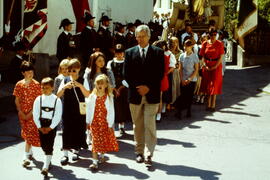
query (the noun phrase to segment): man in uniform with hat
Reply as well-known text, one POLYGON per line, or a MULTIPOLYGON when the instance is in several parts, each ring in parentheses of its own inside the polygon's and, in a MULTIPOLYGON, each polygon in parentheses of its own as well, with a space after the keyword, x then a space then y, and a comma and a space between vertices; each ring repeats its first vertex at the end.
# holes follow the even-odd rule
POLYGON ((85 13, 83 19, 86 25, 82 32, 80 36, 80 48, 82 52, 83 60, 83 66, 86 67, 88 63, 90 55, 94 52, 99 50, 97 42, 97 33, 95 29, 94 28, 94 17, 89 13, 85 13))
POLYGON ((136 26, 132 23, 128 23, 127 25, 127 29, 128 31, 126 35, 126 47, 127 49, 132 47, 136 45, 137 45, 137 41, 135 36, 135 32, 136 26))
POLYGON ((19 41, 14 44, 14 49, 16 53, 15 57, 11 60, 11 62, 9 66, 8 75, 9 73, 9 79, 11 83, 15 83, 22 79, 23 77, 20 70, 21 63, 25 60, 27 60, 24 56, 27 49, 25 45, 24 45, 22 41, 19 41))
POLYGON ((72 39, 72 34, 70 33, 72 30, 72 24, 75 24, 69 20, 70 19, 66 19, 68 18, 62 20, 60 25, 59 28, 60 30, 63 26, 64 31, 59 35, 57 42, 57 50, 56 57, 58 58, 59 62, 64 59, 69 58, 67 57, 72 57, 72 49, 75 48, 75 44, 73 40, 72 39))
POLYGON ((125 25, 124 25, 121 23, 116 23, 115 29, 116 31, 116 33, 114 37, 114 43, 115 45, 120 44, 122 44, 125 50, 126 48, 126 39, 124 35, 125 31, 125 25))
POLYGON ((97 32, 98 34, 98 46, 100 49, 100 51, 104 53, 106 57, 106 62, 111 59, 113 58, 113 38, 109 29, 110 21, 113 20, 109 18, 109 17, 105 15, 101 17, 100 21, 101 25, 97 32))

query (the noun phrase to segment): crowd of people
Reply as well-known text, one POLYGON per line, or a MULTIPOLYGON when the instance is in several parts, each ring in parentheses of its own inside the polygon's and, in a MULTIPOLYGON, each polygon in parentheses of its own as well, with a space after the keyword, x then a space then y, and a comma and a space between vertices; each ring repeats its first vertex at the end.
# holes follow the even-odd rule
MULTIPOLYGON (((120 151, 115 134, 115 129, 119 129, 120 136, 125 134, 125 123, 131 120, 133 124, 135 146, 136 162, 152 166, 152 159, 157 141, 156 128, 156 123, 161 121, 166 112, 175 110, 175 118, 182 119, 182 111, 186 110, 186 117, 192 117, 192 106, 193 102, 202 104, 206 101, 206 110, 212 112, 216 111, 216 96, 222 93, 222 78, 224 74, 224 51, 226 46, 223 42, 224 34, 216 30, 214 26, 210 26, 208 31, 201 35, 193 33, 191 24, 187 21, 185 30, 171 35, 167 41, 159 39, 161 32, 154 30, 160 28, 161 24, 154 21, 146 25, 138 21, 124 25, 116 22, 114 37, 108 28, 112 19, 107 16, 102 16, 98 32, 94 28, 94 17, 90 14, 84 14, 85 28, 77 39, 70 34, 73 22, 68 19, 62 19, 59 28, 63 28, 63 32, 59 35, 57 43, 57 57, 59 61, 58 75, 54 80, 50 77, 44 77, 40 83, 34 79, 34 69, 33 62, 27 61, 23 58, 24 47, 19 44, 16 50, 16 60, 12 61, 21 72, 13 75, 13 81, 17 81, 13 94, 16 98, 15 102, 22 130, 21 134, 25 142, 25 152, 22 166, 27 167, 33 157, 32 146, 41 147, 45 154, 44 164, 41 173, 47 175, 50 167, 57 127, 62 129, 62 148, 63 156, 60 161, 63 166, 70 162, 69 152, 72 152, 72 161, 79 161, 80 149, 88 149, 87 138, 90 142, 93 160, 89 167, 93 170, 98 170, 98 164, 106 160, 104 154, 107 152, 120 151), (76 49, 81 50, 81 59, 76 58, 75 53, 76 49), (20 74, 24 75, 21 81, 20 74)), ((13 63, 10 69, 15 70, 13 63)))

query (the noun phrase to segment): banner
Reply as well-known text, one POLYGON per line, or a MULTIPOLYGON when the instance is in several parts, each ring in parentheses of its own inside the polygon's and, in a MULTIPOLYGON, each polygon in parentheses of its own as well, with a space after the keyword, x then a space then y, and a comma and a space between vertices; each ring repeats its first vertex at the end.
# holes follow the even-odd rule
POLYGON ((90 10, 88 0, 71 0, 72 5, 73 9, 76 19, 76 32, 80 32, 84 29, 85 25, 82 19, 84 15, 84 14, 87 10, 90 14, 90 10))
POLYGON ((23 40, 29 49, 32 49, 46 33, 48 27, 47 22, 47 0, 24 0, 24 7, 23 30, 22 36, 23 40))

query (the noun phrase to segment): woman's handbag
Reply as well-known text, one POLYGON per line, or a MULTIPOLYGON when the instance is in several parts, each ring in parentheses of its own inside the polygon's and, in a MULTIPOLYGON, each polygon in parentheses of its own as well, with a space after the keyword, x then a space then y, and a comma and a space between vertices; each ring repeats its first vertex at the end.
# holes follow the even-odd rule
POLYGON ((81 115, 85 115, 86 113, 86 103, 84 102, 80 102, 76 92, 75 88, 73 87, 74 92, 76 96, 77 100, 79 104, 79 108, 80 112, 81 115))

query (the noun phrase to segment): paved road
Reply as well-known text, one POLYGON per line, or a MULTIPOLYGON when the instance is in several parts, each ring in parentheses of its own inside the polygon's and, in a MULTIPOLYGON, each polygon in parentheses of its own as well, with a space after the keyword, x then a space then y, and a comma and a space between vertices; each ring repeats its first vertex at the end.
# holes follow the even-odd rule
MULTIPOLYGON (((193 117, 189 119, 178 120, 173 117, 173 112, 164 118, 162 122, 158 124, 158 144, 155 152, 153 168, 147 169, 143 164, 137 164, 134 160, 134 153, 132 125, 128 124, 127 136, 119 139, 120 148, 120 152, 106 155, 109 159, 106 163, 100 166, 100 171, 96 173, 92 173, 88 168, 91 161, 90 151, 85 150, 81 153, 82 159, 77 162, 73 162, 67 166, 62 167, 59 161, 62 154, 59 150, 61 146, 61 136, 57 135, 54 154, 52 162, 53 166, 47 179, 61 179, 70 180, 77 179, 82 180, 86 179, 97 180, 111 179, 122 180, 140 179, 169 180, 219 180, 270 180, 270 144, 270 95, 267 91, 270 86, 270 67, 254 67, 242 69, 238 69, 231 65, 226 72, 224 82, 224 94, 218 97, 218 111, 214 113, 207 113, 203 105, 193 105, 193 117), (263 89, 267 92, 261 92, 257 89, 263 89)), ((27 170, 21 167, 24 146, 21 140, 16 140, 8 143, 0 143, 0 180, 10 180, 23 179, 34 180, 43 179, 40 170, 43 164, 43 155, 41 149, 37 148, 34 149, 34 155, 36 159, 27 170)), ((9 135, 9 137, 0 137, 0 141, 14 139, 13 135, 17 136, 19 133, 19 128, 17 118, 14 113, 8 113, 4 115, 8 119, 0 124, 0 134, 5 135, 9 135)))

